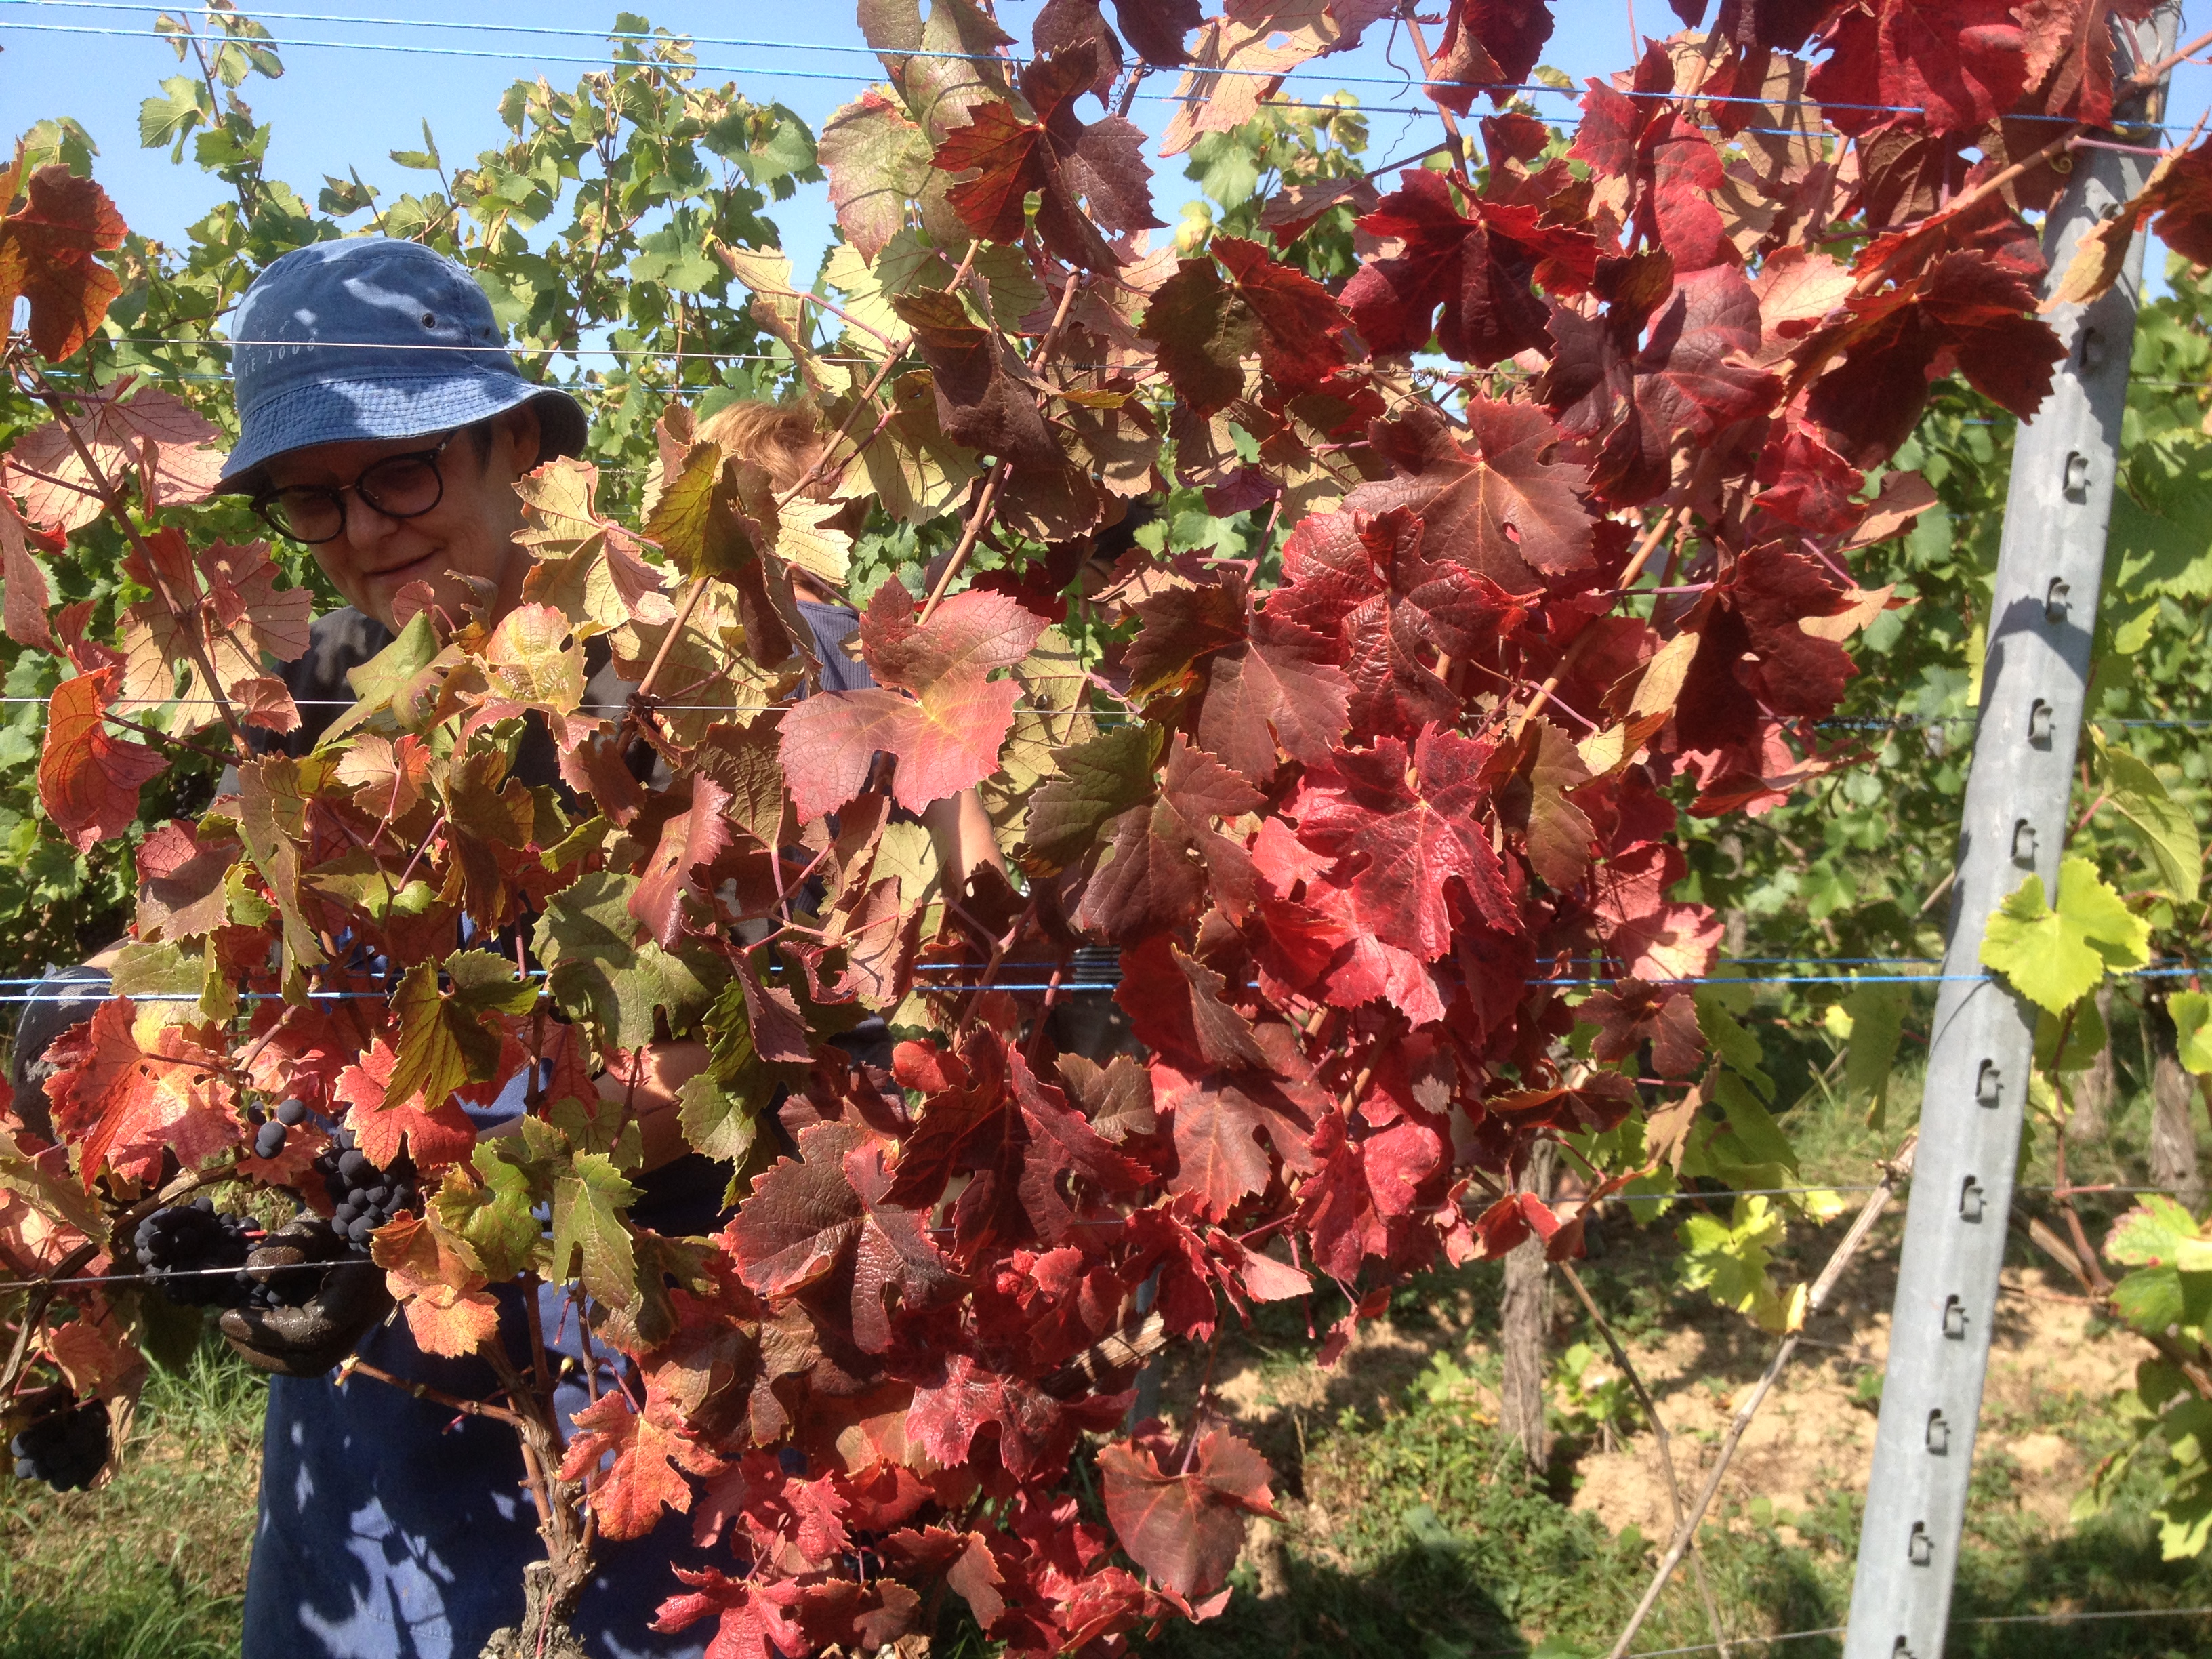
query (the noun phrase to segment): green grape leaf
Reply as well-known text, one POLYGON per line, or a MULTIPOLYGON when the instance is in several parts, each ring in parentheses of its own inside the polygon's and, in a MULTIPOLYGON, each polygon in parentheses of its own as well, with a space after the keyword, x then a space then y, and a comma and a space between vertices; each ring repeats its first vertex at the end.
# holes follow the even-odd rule
POLYGON ((2110 802, 2136 833, 2156 868, 2162 889, 2179 902, 2193 903, 2200 895, 2203 848, 2191 812, 2173 799, 2155 771, 2136 756, 2109 743, 2093 727, 2090 734, 2098 757, 2100 786, 2110 802))
POLYGON ((2212 441, 2197 431, 2169 431, 2130 448, 2114 496, 2108 539, 2113 596, 2130 600, 2159 594, 2184 599, 2212 597, 2212 441))
POLYGON ((1851 1021, 1844 1075, 1845 1097, 1855 1105, 1864 1102, 1869 1124, 1877 1129, 1883 1124, 1908 996, 1903 987, 1864 985, 1853 991, 1840 1005, 1851 1021))
POLYGON ((1778 1164, 1794 1174, 1798 1170, 1798 1158, 1793 1145, 1766 1107, 1735 1073, 1723 1070, 1716 1079, 1714 1097, 1726 1114, 1729 1133, 1745 1155, 1740 1162, 1761 1164, 1778 1164))
POLYGON ((588 1295, 611 1308, 628 1308, 638 1299, 635 1240, 621 1212, 636 1200, 639 1191, 604 1154, 586 1152, 575 1157, 572 1169, 555 1180, 553 1193, 553 1231, 550 1273, 557 1279, 579 1278, 588 1295))
POLYGON ((1784 1218, 1765 1196, 1738 1197, 1729 1221, 1708 1215, 1691 1215, 1677 1231, 1685 1250, 1681 1277, 1688 1288, 1705 1290, 1717 1302, 1751 1316, 1764 1328, 1778 1332, 1788 1329, 1801 1317, 1802 1293, 1785 1299, 1767 1270, 1784 1231, 1784 1218))
POLYGON ((2108 1031, 2094 998, 2086 998, 2062 1015, 2039 1009, 2033 1056, 2037 1070, 2045 1073, 2077 1073, 2090 1068, 2108 1046, 2108 1031), (2062 1028, 2066 1035, 2063 1053, 2058 1051, 2058 1040, 2062 1028))
POLYGON ((1030 875, 1049 875, 1079 862, 1099 842, 1108 824, 1122 813, 1147 801, 1153 793, 1158 729, 1133 720, 1079 744, 1053 751, 1058 771, 1032 798, 1021 866, 1030 875))
POLYGON ((2199 1226, 2186 1207, 2167 1195, 2147 1194, 2142 1204, 2123 1215, 2114 1224, 2103 1249, 2108 1260, 2126 1266, 2171 1266, 2178 1261, 2184 1242, 2198 1238, 2199 1226))
POLYGON ((405 972, 393 996, 393 1010, 400 1025, 394 1065, 385 1091, 388 1101, 401 1102, 420 1097, 426 1110, 435 1110, 458 1089, 491 1079, 497 1072, 503 1036, 493 1016, 498 1013, 523 1014, 536 1003, 538 987, 517 975, 512 963, 485 951, 465 951, 448 955, 442 966, 451 988, 441 989, 437 964, 419 962, 405 972))
POLYGON ((2087 860, 2069 857, 2061 863, 2057 908, 2046 904, 2041 876, 2031 874, 1989 919, 1978 960, 2005 976, 2014 989, 2051 1012, 2061 1012, 2096 987, 2108 969, 2128 970, 2147 963, 2149 926, 2129 911, 2118 893, 2104 882, 2087 860))
POLYGON ((533 936, 537 958, 549 969, 549 989, 565 1013, 592 1021, 606 1043, 630 1049, 654 1038, 656 1011, 665 1012, 672 1031, 690 1029, 723 981, 710 957, 672 953, 646 937, 628 906, 639 878, 607 871, 586 874, 549 901, 533 936))
POLYGON ((1772 1079, 1762 1069, 1763 1054, 1757 1037, 1738 1022, 1724 1005, 1723 995, 1712 988, 1699 985, 1693 992, 1698 1024, 1712 1052, 1733 1072, 1748 1082, 1762 1099, 1771 1103, 1776 1090, 1772 1079))
POLYGON ((472 1181, 457 1167, 448 1171, 431 1205, 439 1224, 465 1240, 476 1252, 488 1278, 501 1281, 544 1266, 544 1235, 532 1208, 544 1197, 529 1166, 505 1157, 503 1143, 514 1138, 502 1136, 499 1142, 483 1141, 472 1151, 471 1162, 480 1180, 472 1181))
POLYGON ((2176 1026, 2178 1056, 2183 1066, 2193 1075, 2212 1074, 2212 995, 2197 992, 2177 992, 2169 998, 2168 1011, 2176 1026))

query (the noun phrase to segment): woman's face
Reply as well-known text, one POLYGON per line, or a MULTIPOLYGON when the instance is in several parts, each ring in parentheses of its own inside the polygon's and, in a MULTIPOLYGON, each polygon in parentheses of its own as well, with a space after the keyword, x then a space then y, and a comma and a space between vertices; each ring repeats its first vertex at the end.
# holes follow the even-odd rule
MULTIPOLYGON (((438 605, 453 616, 489 597, 494 620, 518 602, 531 559, 513 540, 521 526, 521 504, 514 484, 536 464, 539 442, 538 415, 526 404, 489 422, 486 437, 464 431, 446 446, 437 462, 443 486, 437 505, 420 515, 402 520, 386 516, 350 489, 344 494, 344 525, 338 537, 311 549, 325 572, 350 605, 393 629, 393 603, 400 589, 416 580, 429 584, 438 605)), ((350 486, 370 465, 392 455, 416 453, 435 447, 442 432, 414 438, 338 442, 302 449, 272 458, 264 469, 270 488, 350 486)))

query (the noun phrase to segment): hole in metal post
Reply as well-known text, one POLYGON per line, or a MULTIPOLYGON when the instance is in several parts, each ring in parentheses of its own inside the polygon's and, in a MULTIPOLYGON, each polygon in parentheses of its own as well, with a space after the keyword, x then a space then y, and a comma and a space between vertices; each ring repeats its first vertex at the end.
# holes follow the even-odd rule
POLYGON ((1966 1334, 1966 1313, 1960 1297, 1954 1294, 1947 1297, 1942 1314, 1943 1334, 1947 1340, 1963 1340, 1966 1334))
POLYGON ((2047 587, 2045 605, 2046 622, 2054 624, 2063 623, 2067 618, 2069 608, 2070 587, 2063 579, 2053 579, 2047 587))
POLYGON ((1977 1223, 1983 1219, 1985 1192, 1974 1176, 1969 1175, 1965 1178, 1960 1200, 1960 1215, 1965 1221, 1977 1223))
POLYGON ((1908 1542, 1908 1559, 1914 1566, 1927 1566, 1932 1565, 1934 1555, 1933 1541, 1924 1522, 1915 1522, 1908 1542))
MULTIPOLYGON (((1901 1635, 1895 1638, 1890 1659, 1915 1659, 1907 1638, 1901 1635)), ((2068 159, 2062 157, 2055 159, 2068 159)))
POLYGON ((2033 746, 2047 749, 2051 743, 2055 724, 2054 712, 2047 701, 2038 697, 2032 703, 2027 728, 2028 740, 2033 746))
POLYGON ((2002 1079, 2001 1073, 1995 1061, 1986 1059, 1980 1064, 1976 1087, 1976 1099, 1982 1107, 1993 1109, 1999 1105, 2001 1101, 2002 1079))
POLYGON ((2086 500, 2089 469, 2087 459, 2077 452, 2069 454, 2064 465, 2063 482, 2063 493, 2069 501, 2079 502, 2086 500))
POLYGON ((1926 1428, 1926 1448, 1932 1455, 1948 1455, 1949 1439, 1949 1427, 1941 1409, 1929 1411, 1926 1428))
POLYGON ((2036 858, 2037 837, 2033 826, 2026 819, 2016 820, 2014 832, 2012 848, 2012 859, 2016 865, 2025 867, 2033 865, 2036 858))

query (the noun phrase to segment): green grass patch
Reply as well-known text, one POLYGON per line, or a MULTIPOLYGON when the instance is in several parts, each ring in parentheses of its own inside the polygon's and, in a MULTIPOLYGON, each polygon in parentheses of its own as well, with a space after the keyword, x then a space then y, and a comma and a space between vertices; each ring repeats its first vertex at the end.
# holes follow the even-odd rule
POLYGON ((242 1593, 254 1522, 265 1380, 228 1351, 210 1341, 178 1370, 156 1370, 145 1392, 118 1474, 100 1491, 63 1494, 0 1475, 0 1659, 219 1659, 239 1651, 242 1593))

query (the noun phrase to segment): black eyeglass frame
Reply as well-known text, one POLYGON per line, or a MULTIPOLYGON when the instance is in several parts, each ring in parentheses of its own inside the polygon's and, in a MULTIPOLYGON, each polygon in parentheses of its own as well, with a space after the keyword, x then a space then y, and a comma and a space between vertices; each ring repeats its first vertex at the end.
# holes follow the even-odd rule
POLYGON ((368 465, 349 483, 338 486, 296 485, 263 490, 250 499, 249 507, 253 513, 278 534, 306 546, 323 545, 339 538, 345 533, 347 494, 359 495, 374 511, 395 520, 412 520, 434 509, 442 500, 444 482, 441 460, 445 451, 467 427, 458 427, 448 431, 430 448, 382 457, 368 465), (427 465, 437 486, 428 502, 406 512, 394 511, 380 502, 372 490, 365 489, 378 470, 406 463, 427 465), (301 535, 271 510, 278 497, 287 494, 301 494, 327 498, 337 510, 337 526, 329 535, 311 538, 301 535))

